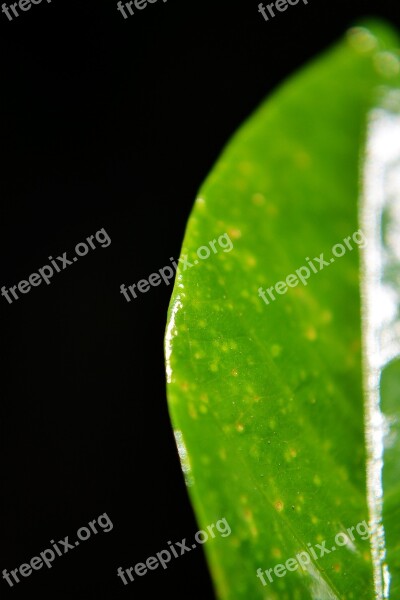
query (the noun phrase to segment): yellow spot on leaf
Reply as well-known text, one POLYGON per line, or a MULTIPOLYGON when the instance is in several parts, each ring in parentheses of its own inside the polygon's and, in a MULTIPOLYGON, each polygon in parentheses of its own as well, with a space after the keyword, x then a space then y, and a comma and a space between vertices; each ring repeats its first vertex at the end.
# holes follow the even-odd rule
POLYGON ((273 548, 271 552, 273 557, 277 559, 280 559, 282 557, 282 553, 280 549, 278 548, 273 548))
POLYGON ((240 230, 235 228, 232 228, 228 230, 228 232, 229 236, 234 239, 239 239, 242 235, 241 231, 240 230))
POLYGON ((312 162, 311 157, 307 152, 300 150, 294 154, 294 160, 296 165, 301 168, 306 168, 311 166, 312 162))
POLYGON ((311 326, 306 330, 305 335, 305 337, 310 341, 315 341, 317 338, 317 333, 315 329, 311 326))
POLYGON ((255 193, 252 197, 252 203, 257 206, 261 206, 265 204, 265 198, 263 194, 259 193, 255 193))
POLYGON ((190 417, 194 419, 197 419, 198 417, 198 415, 195 407, 193 403, 191 401, 188 405, 188 409, 190 417))
POLYGON ((331 322, 333 318, 333 317, 332 313, 328 310, 324 310, 321 316, 321 319, 322 323, 327 324, 331 322))
POLYGON ((278 214, 278 210, 276 206, 270 203, 266 205, 266 211, 267 215, 272 217, 277 215, 278 214))

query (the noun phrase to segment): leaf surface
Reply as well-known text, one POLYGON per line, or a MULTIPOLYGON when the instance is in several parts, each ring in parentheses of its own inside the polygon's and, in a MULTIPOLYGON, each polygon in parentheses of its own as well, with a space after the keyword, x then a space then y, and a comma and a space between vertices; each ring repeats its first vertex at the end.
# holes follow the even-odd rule
MULTIPOLYGON (((170 306, 166 336, 166 354, 169 406, 184 474, 201 529, 225 517, 233 532, 208 540, 205 549, 219 598, 232 600, 374 599, 374 577, 369 538, 362 523, 369 520, 366 474, 360 290, 360 249, 364 239, 359 230, 360 154, 365 143, 367 118, 380 86, 395 88, 398 83, 395 34, 383 24, 351 29, 345 40, 289 79, 264 103, 231 140, 200 191, 188 223, 182 251, 193 267, 180 263, 170 306), (266 290, 303 267, 308 268, 309 277, 280 293, 273 291, 274 301, 266 290), (283 571, 274 567, 307 550, 311 556, 307 565, 283 571), (214 249, 206 260, 198 250, 214 241, 214 249), (264 583, 256 574, 261 567, 264 583), (226 244, 229 235, 233 249, 226 244)), ((388 401, 393 403, 393 377, 387 377, 388 401)))

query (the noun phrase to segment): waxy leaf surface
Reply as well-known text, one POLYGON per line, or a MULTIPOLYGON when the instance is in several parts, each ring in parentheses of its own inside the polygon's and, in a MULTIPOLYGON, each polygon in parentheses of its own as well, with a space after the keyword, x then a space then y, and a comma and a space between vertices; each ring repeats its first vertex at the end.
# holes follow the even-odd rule
MULTIPOLYGON (((166 353, 169 407, 183 469, 200 528, 207 531, 207 526, 225 517, 232 534, 212 538, 204 545, 218 597, 231 600, 373 600, 379 566, 374 563, 364 521, 369 521, 364 410, 368 360, 364 362, 361 309, 363 235, 359 217, 363 191, 364 150, 367 145, 368 119, 380 89, 395 90, 398 83, 398 60, 391 50, 398 44, 394 33, 383 24, 353 28, 342 42, 289 79, 263 104, 230 141, 200 191, 188 223, 182 250, 193 267, 180 263, 170 306, 166 336, 166 353), (271 570, 306 550, 312 556, 304 568, 271 570), (285 283, 269 294, 267 290, 303 267, 307 269, 285 283), (196 251, 214 240, 214 249, 205 260, 196 251), (261 567, 265 584, 256 575, 261 567), (226 244, 227 233, 234 247, 226 244)), ((389 467, 386 478, 392 491, 388 517, 392 526, 399 497, 398 471, 389 467)), ((385 378, 385 398, 393 416, 396 412, 395 391, 399 370, 395 365, 385 378)), ((389 566, 393 585, 398 587, 394 546, 400 538, 390 531, 389 566)))

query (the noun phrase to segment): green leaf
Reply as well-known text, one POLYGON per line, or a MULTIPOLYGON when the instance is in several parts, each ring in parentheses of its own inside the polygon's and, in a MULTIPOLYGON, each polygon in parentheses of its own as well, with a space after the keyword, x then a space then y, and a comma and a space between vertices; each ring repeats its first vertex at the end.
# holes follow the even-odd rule
MULTIPOLYGON (((383 596, 383 571, 391 574, 394 589, 398 589, 399 558, 395 551, 399 531, 394 516, 399 497, 398 472, 394 465, 399 443, 392 445, 390 467, 384 475, 392 492, 387 515, 392 545, 383 564, 382 521, 371 524, 376 548, 373 562, 368 534, 369 507, 379 520, 382 511, 371 479, 367 496, 364 403, 372 407, 370 395, 363 392, 359 249, 365 241, 358 219, 360 188, 359 162, 365 140, 369 112, 382 85, 388 93, 398 85, 398 59, 391 51, 398 39, 384 24, 353 28, 344 41, 292 77, 265 102, 234 136, 200 191, 188 223, 182 251, 192 266, 180 262, 171 302, 166 335, 166 353, 169 406, 184 474, 200 526, 204 529, 224 517, 232 529, 231 535, 208 540, 205 549, 219 598, 236 600, 371 599, 383 596), (273 290, 274 301, 265 290, 307 266, 310 276, 280 294, 273 290), (309 564, 286 562, 303 551, 310 554, 309 564), (287 563, 293 569, 285 571, 275 565, 287 563), (260 567, 265 584, 256 575, 260 567), (321 252, 326 265, 319 267, 321 252), (321 555, 322 544, 330 551, 321 555)), ((392 420, 397 418, 395 390, 400 369, 395 365, 382 383, 392 420)), ((371 347, 364 341, 364 381, 368 381, 371 347)), ((381 457, 372 446, 368 458, 371 478, 381 457)), ((364 306, 367 333, 370 315, 364 306)))

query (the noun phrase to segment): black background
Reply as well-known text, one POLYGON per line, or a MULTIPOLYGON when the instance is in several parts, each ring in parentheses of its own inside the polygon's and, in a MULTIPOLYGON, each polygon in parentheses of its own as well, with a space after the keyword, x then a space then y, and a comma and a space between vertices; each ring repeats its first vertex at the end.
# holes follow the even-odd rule
POLYGON ((119 566, 126 568, 165 548, 167 541, 193 537, 198 528, 185 489, 167 411, 163 357, 163 337, 171 286, 157 287, 128 304, 120 293, 120 284, 131 285, 168 264, 170 256, 178 257, 186 221, 197 191, 230 135, 278 83, 342 34, 360 16, 379 15, 400 26, 399 1, 310 0, 306 7, 302 2, 266 22, 257 11, 258 1, 161 0, 124 21, 113 0, 45 1, 10 21, 0 13, 1 112, 0 116, 1 286, 12 287, 48 262, 47 257, 73 253, 75 245, 104 227, 112 242, 108 248, 99 248, 55 276, 49 286, 42 284, 10 305, 0 296, 2 345, 1 426, 1 570, 13 570, 48 548, 50 539, 75 538, 76 530, 106 511, 114 526, 110 533, 100 533, 53 563, 51 570, 44 567, 11 588, 0 578, 1 597, 29 598, 36 592, 44 598, 150 598, 172 593, 177 600, 190 598, 213 599, 213 591, 201 548, 124 586, 116 573, 119 566))

